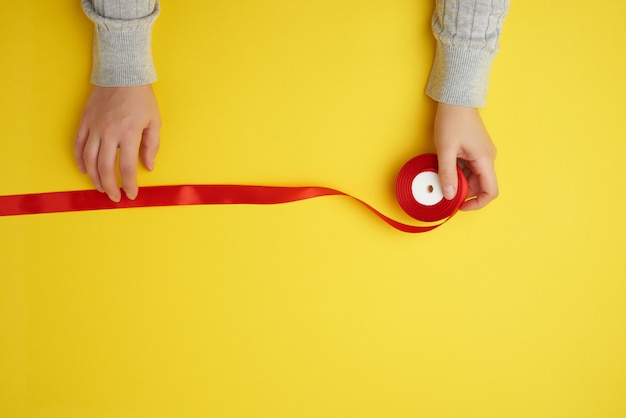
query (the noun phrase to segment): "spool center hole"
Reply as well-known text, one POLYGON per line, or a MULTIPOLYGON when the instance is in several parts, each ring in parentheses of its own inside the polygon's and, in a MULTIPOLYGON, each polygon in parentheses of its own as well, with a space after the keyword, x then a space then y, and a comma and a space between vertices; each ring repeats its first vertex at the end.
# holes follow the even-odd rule
POLYGON ((434 191, 434 187, 431 185, 430 184, 427 188, 428 193, 432 193, 434 191))

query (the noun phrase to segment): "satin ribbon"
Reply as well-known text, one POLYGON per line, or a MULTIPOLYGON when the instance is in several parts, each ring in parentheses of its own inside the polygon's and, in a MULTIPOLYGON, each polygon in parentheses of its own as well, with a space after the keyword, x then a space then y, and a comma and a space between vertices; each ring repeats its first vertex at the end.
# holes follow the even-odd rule
POLYGON ((467 196, 468 190, 467 182, 460 168, 457 169, 459 187, 456 197, 451 200, 442 199, 439 203, 429 206, 421 205, 414 197, 411 186, 413 180, 417 174, 428 171, 437 173, 437 157, 433 154, 423 154, 412 159, 403 166, 398 175, 396 185, 396 191, 398 202, 408 215, 419 221, 428 222, 442 222, 435 225, 408 225, 389 218, 364 201, 353 196, 335 189, 323 187, 293 187, 211 184, 159 186, 142 187, 135 201, 122 196, 122 200, 118 203, 111 201, 106 195, 94 190, 69 191, 0 196, 0 216, 12 216, 19 215, 145 207, 187 205, 230 204, 273 204, 286 203, 324 196, 347 196, 359 202, 391 226, 402 231, 412 233, 426 232, 438 227, 456 213, 467 196))

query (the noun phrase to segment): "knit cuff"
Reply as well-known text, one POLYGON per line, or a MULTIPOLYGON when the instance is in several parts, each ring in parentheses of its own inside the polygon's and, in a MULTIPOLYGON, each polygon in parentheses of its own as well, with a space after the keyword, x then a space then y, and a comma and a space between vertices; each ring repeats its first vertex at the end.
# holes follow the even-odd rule
POLYGON ((130 30, 109 30, 97 25, 94 38, 93 53, 93 64, 91 76, 91 82, 96 85, 108 87, 113 86, 133 86, 153 83, 157 78, 151 50, 151 24, 149 27, 130 30))
POLYGON ((93 60, 91 78, 93 84, 106 87, 121 86, 133 86, 147 84, 156 81, 156 73, 152 55, 151 45, 152 25, 160 13, 159 2, 155 2, 155 8, 150 15, 135 19, 113 19, 100 16, 95 10, 90 0, 82 0, 83 11, 95 23, 95 30, 93 44, 93 60))
POLYGON ((426 91, 427 95, 439 102, 456 105, 478 108, 485 106, 491 68, 494 57, 494 52, 473 48, 448 45, 437 42, 435 56, 426 91))

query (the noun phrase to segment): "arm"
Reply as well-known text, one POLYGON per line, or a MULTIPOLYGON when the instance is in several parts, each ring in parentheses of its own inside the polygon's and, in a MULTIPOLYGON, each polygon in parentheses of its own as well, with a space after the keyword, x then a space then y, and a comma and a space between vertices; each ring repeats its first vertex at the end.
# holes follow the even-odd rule
POLYGON ((82 6, 85 13, 95 25, 91 82, 95 85, 84 110, 75 141, 74 152, 79 169, 84 173, 88 173, 98 191, 105 192, 113 201, 119 201, 121 197, 115 173, 117 149, 120 150, 120 170, 124 191, 129 198, 134 199, 138 191, 136 176, 138 154, 148 169, 152 171, 159 143, 160 117, 156 100, 150 84, 157 79, 151 52, 151 38, 152 26, 159 13, 159 0, 82 0, 82 6))
POLYGON ((509 0, 437 0, 432 22, 433 32, 437 42, 435 56, 426 92, 430 97, 439 102, 434 127, 434 138, 439 160, 439 178, 446 198, 453 199, 457 189, 456 164, 458 159, 463 160, 470 187, 469 196, 476 197, 464 203, 462 210, 480 209, 497 196, 498 189, 494 166, 496 150, 483 124, 477 109, 485 105, 487 91, 492 63, 499 47, 499 39, 503 21, 509 9, 509 0))

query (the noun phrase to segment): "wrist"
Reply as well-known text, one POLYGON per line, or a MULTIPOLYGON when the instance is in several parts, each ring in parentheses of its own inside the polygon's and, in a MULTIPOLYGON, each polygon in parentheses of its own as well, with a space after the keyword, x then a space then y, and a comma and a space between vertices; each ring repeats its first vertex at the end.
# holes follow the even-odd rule
POLYGON ((478 108, 474 107, 452 104, 441 102, 437 102, 437 110, 438 114, 464 115, 473 115, 478 114, 478 108))

